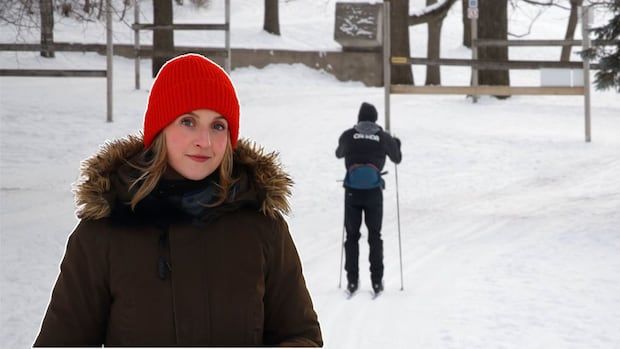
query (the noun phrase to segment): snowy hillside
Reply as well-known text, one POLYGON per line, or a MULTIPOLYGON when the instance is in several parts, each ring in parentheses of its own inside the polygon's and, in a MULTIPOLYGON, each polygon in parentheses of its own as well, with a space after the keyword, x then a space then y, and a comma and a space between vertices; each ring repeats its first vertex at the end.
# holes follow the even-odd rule
MULTIPOLYGON (((240 134, 280 153, 282 162, 296 182, 289 224, 302 261, 327 348, 620 348, 620 98, 614 92, 595 92, 592 97, 592 143, 584 143, 583 97, 513 97, 502 102, 485 96, 476 105, 462 96, 392 96, 392 130, 403 142, 403 162, 398 168, 404 283, 404 292, 400 289, 394 165, 387 165, 383 234, 385 250, 385 295, 371 301, 365 229, 360 244, 361 293, 349 301, 337 286, 343 217, 341 180, 345 166, 333 156, 339 134, 354 123, 361 101, 373 102, 383 115, 383 90, 352 82, 339 82, 329 74, 297 65, 277 65, 263 69, 243 68, 232 72, 242 105, 240 134)), ((70 185, 78 175, 79 161, 92 154, 102 142, 140 130, 148 91, 133 91, 133 61, 115 57, 114 123, 105 123, 105 83, 103 79, 69 78, 0 78, 0 348, 30 347, 38 331, 69 235, 76 222, 70 185)), ((233 0, 233 46, 339 49, 332 39, 334 1, 281 1, 282 39, 260 33, 259 2, 233 0)), ((94 54, 57 54, 56 60, 44 60, 36 54, 0 52, 0 67, 69 67, 96 68, 105 66, 105 57, 94 54)), ((453 8, 444 24, 443 51, 444 57, 468 57, 470 51, 460 46, 460 7, 453 8)), ((531 38, 562 38, 567 12, 556 8, 547 10, 533 26, 531 38)), ((59 24, 59 41, 77 40, 91 42, 97 40, 97 25, 75 32, 59 24)), ((557 59, 559 52, 524 48, 511 51, 511 57, 557 59)), ((465 83, 470 79, 466 69, 441 69, 444 83, 465 83)), ((412 28, 412 53, 425 54, 425 28, 412 28)), ((536 84, 538 73, 517 71, 510 76, 515 84, 536 84)), ((527 10, 512 14, 511 30, 519 31, 529 26, 527 10)), ((142 61, 143 86, 149 86, 150 61, 142 61)), ((424 68, 415 68, 415 81, 424 81, 424 68)), ((0 39, 6 43, 11 34, 2 26, 0 39)), ((130 37, 121 30, 119 40, 130 37)))

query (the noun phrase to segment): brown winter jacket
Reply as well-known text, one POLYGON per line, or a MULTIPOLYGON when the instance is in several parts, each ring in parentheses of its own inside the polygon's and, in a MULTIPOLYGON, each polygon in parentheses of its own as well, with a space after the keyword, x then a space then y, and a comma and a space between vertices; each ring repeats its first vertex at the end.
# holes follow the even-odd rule
POLYGON ((301 263, 282 214, 287 212, 291 180, 281 169, 274 154, 266 154, 246 141, 240 141, 234 154, 234 173, 241 178, 232 199, 196 219, 173 210, 145 211, 139 214, 127 208, 128 186, 122 174, 128 167, 125 160, 134 157, 142 148, 141 138, 131 137, 109 143, 82 165, 82 181, 76 188, 77 213, 81 220, 69 238, 57 281, 35 346, 236 346, 322 346, 320 327, 302 273, 301 263))

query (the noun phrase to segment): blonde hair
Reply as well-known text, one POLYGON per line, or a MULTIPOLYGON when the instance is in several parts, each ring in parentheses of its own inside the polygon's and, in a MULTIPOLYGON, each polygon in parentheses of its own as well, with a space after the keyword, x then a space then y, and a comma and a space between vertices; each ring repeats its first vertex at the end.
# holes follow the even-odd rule
MULTIPOLYGON (((168 168, 167 149, 164 134, 160 133, 155 138, 150 146, 133 159, 128 161, 129 165, 141 172, 139 177, 133 181, 129 189, 137 188, 130 202, 132 210, 135 209, 136 205, 154 190, 168 168)), ((233 150, 229 139, 228 139, 223 158, 218 168, 219 172, 219 182, 216 184, 219 190, 216 202, 204 206, 211 207, 218 206, 226 201, 229 197, 230 188, 238 179, 232 177, 233 167, 233 150)))

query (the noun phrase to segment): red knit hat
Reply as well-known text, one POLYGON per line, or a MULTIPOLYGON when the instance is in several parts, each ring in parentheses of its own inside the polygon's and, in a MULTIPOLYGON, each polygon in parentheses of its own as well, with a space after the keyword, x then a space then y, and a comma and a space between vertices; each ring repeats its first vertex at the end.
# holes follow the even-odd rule
POLYGON ((239 104, 235 89, 227 73, 214 62, 198 54, 186 54, 173 58, 164 64, 157 75, 152 85, 144 118, 144 147, 148 148, 159 132, 181 115, 199 109, 210 109, 220 114, 227 120, 232 148, 236 148, 239 126, 239 104))

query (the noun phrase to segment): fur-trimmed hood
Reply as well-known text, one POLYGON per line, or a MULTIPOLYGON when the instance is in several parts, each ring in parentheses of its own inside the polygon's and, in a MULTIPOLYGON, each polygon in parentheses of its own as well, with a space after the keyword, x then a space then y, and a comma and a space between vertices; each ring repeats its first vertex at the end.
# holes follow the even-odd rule
MULTIPOLYGON (((142 151, 143 147, 142 136, 131 135, 125 138, 106 142, 96 154, 82 162, 80 179, 74 184, 74 190, 76 205, 76 215, 81 219, 98 219, 110 216, 117 197, 112 178, 123 166, 127 166, 127 161, 142 151)), ((292 179, 283 171, 276 152, 266 154, 262 148, 254 143, 244 139, 240 139, 234 152, 233 158, 234 168, 241 169, 247 177, 251 188, 256 192, 256 203, 262 213, 273 218, 281 214, 288 214, 290 209, 288 199, 291 195, 292 179)))

